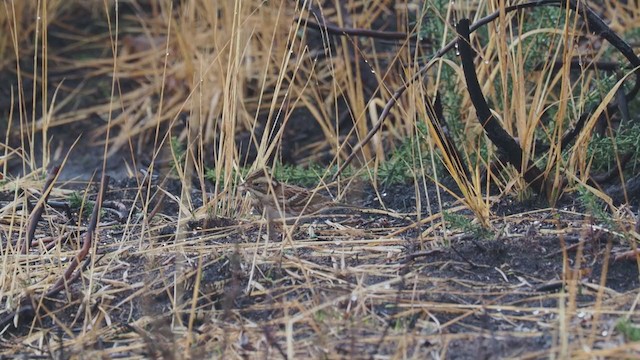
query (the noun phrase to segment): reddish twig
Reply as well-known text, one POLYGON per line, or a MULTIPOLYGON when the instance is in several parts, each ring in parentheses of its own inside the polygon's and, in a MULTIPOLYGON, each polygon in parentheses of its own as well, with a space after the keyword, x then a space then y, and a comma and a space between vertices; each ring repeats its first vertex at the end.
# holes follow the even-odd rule
POLYGON ((58 242, 62 242, 62 240, 69 237, 71 235, 67 232, 64 233, 56 237, 50 236, 36 240, 32 241, 31 245, 32 247, 37 246, 40 244, 43 244, 45 249, 49 252, 58 242))
POLYGON ((54 166, 49 173, 45 182, 41 196, 41 199, 37 203, 31 213, 28 220, 27 233, 25 240, 20 247, 20 254, 27 254, 34 237, 36 228, 44 210, 45 204, 47 203, 47 199, 53 187, 53 184, 56 178, 60 168, 59 166, 54 166))
POLYGON ((71 277, 78 266, 84 259, 88 253, 91 247, 94 233, 95 233, 104 196, 110 177, 106 175, 103 175, 98 194, 87 229, 86 233, 84 234, 83 245, 79 252, 69 265, 63 276, 45 293, 44 297, 49 297, 54 295, 62 289, 71 277))

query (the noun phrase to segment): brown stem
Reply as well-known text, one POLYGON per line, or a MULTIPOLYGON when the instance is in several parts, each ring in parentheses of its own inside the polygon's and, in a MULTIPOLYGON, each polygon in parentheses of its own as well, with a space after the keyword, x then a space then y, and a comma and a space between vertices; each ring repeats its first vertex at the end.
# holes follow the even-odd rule
POLYGON ((471 47, 470 42, 469 19, 463 18, 458 23, 456 27, 458 35, 458 47, 468 92, 473 105, 476 110, 477 117, 487 136, 498 149, 516 169, 523 171, 523 177, 533 188, 538 194, 546 194, 546 189, 543 173, 529 160, 525 165, 523 162, 523 152, 518 143, 500 124, 496 118, 492 113, 487 103, 478 80, 474 63, 475 52, 471 47))
POLYGON ((110 177, 106 175, 103 175, 99 191, 86 232, 83 237, 83 245, 79 252, 69 265, 63 276, 45 293, 44 297, 49 297, 54 295, 62 289, 71 277, 78 266, 84 259, 88 253, 92 245, 93 236, 95 233, 104 196, 110 177))
POLYGON ((25 254, 27 253, 33 240, 37 225, 42 216, 47 199, 53 187, 54 182, 60 169, 60 166, 54 166, 49 173, 45 182, 40 200, 36 204, 29 217, 27 227, 27 235, 24 241, 20 247, 20 253, 25 254))

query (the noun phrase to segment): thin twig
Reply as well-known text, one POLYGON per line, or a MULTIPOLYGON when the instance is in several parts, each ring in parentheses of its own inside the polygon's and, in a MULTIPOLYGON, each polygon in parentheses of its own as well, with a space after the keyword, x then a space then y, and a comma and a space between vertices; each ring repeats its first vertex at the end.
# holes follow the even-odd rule
POLYGON ((47 177, 40 199, 35 206, 29 217, 27 227, 27 235, 24 242, 20 247, 20 253, 25 254, 27 253, 33 240, 37 225, 42 216, 47 199, 52 189, 60 167, 57 165, 52 168, 47 177))

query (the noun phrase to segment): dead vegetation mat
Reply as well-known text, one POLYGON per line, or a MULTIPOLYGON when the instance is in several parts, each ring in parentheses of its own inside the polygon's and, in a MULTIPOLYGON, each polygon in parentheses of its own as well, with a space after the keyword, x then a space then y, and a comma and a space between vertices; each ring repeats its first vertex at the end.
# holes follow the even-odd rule
MULTIPOLYGON (((396 186, 385 192, 398 212, 414 214, 394 219, 380 214, 348 213, 322 215, 295 226, 277 227, 269 236, 261 216, 246 214, 235 219, 205 217, 177 218, 178 206, 169 198, 153 218, 144 218, 132 181, 112 182, 107 193, 94 245, 79 277, 65 284, 63 292, 37 303, 34 317, 15 316, 2 332, 2 357, 105 358, 429 358, 474 359, 488 358, 605 357, 630 358, 639 355, 638 343, 628 342, 615 326, 618 320, 629 315, 637 323, 638 262, 615 257, 628 246, 628 241, 581 211, 578 205, 569 203, 553 208, 524 209, 520 204, 504 200, 493 205, 494 234, 486 238, 443 225, 441 213, 426 211, 418 219, 413 208, 402 208, 402 194, 413 194, 413 186, 396 186), (110 200, 126 207, 126 215, 109 208, 110 200)), ((2 298, 6 317, 25 298, 41 293, 57 280, 80 247, 78 240, 87 220, 48 207, 35 235, 39 242, 26 256, 14 252, 17 224, 25 222, 28 214, 17 207, 13 219, 4 218, 5 234, 15 234, 15 239, 3 238, 4 272, 15 274, 13 283, 4 285, 2 298), (40 241, 49 235, 55 239, 52 246, 40 241)), ((3 206, 13 206, 14 192, 1 194, 3 206)), ((456 202, 444 196, 446 208, 456 211, 456 202)), ((89 190, 87 198, 94 201, 96 195, 89 190)))

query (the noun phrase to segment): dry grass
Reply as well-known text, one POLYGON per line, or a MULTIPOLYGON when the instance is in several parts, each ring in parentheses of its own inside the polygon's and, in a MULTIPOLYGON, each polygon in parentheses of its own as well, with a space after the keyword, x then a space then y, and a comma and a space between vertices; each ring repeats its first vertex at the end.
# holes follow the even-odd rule
MULTIPOLYGON (((8 315, 52 287, 78 252, 87 221, 81 209, 70 218, 64 211, 47 207, 30 254, 21 255, 16 245, 25 238, 30 204, 36 202, 43 184, 42 171, 54 163, 81 158, 97 147, 104 172, 120 163, 132 178, 111 187, 96 241, 80 276, 54 298, 32 305, 40 310, 32 320, 10 319, 2 335, 2 355, 40 355, 58 358, 455 358, 497 357, 524 358, 631 358, 640 355, 640 347, 615 327, 620 318, 638 324, 638 290, 624 285, 637 282, 640 261, 613 261, 612 254, 637 247, 638 235, 632 210, 612 205, 604 192, 585 185, 591 164, 587 149, 596 126, 597 112, 569 152, 560 152, 560 138, 570 124, 555 119, 576 118, 603 83, 604 73, 551 68, 555 62, 581 58, 596 62, 609 56, 607 45, 584 33, 575 14, 559 11, 558 23, 529 27, 522 12, 511 13, 472 37, 478 76, 489 103, 506 130, 518 139, 526 159, 534 159, 552 188, 550 202, 580 186, 609 205, 604 219, 597 208, 547 208, 496 215, 496 209, 531 195, 517 168, 492 166, 497 157, 477 121, 456 56, 428 59, 453 36, 452 19, 464 16, 477 19, 501 8, 493 3, 418 4, 381 1, 329 4, 250 1, 134 1, 124 4, 105 1, 90 6, 80 1, 4 1, 0 10, 0 73, 12 76, 2 116, 6 116, 1 205, 2 267, 0 298, 8 315), (302 165, 325 161, 322 184, 341 195, 353 191, 359 178, 368 178, 380 204, 404 199, 404 220, 375 215, 337 215, 281 228, 270 238, 265 221, 250 214, 251 204, 236 188, 244 167, 261 168, 289 158, 302 165), (376 28, 381 23, 411 35, 442 18, 441 36, 422 46, 319 33, 306 27, 321 18, 343 27, 376 28), (431 60, 431 68, 424 80, 411 83, 380 132, 360 151, 354 174, 331 184, 332 167, 339 166, 371 128, 394 92, 431 60), (405 161, 413 176, 401 191, 385 185, 384 164, 407 138, 417 143, 405 161), (444 150, 431 101, 436 91, 445 97, 445 116, 469 173, 444 150), (547 156, 535 158, 536 139, 551 144, 547 156), (78 128, 84 133, 72 146, 63 135, 78 128), (525 41, 538 33, 546 36, 545 45, 525 41), (311 137, 307 142, 293 142, 298 132, 311 137), (216 181, 212 187, 204 178, 208 168, 216 181), (539 287, 566 284, 551 292, 539 287), (305 134, 300 124, 318 129, 305 134), (481 242, 480 235, 492 234, 493 239, 481 242)), ((598 10, 619 34, 634 29, 640 10, 607 1, 598 10)), ((76 188, 83 208, 95 201, 95 184, 60 179, 49 196, 64 199, 76 188)), ((600 97, 611 99, 622 82, 614 83, 600 97)))

